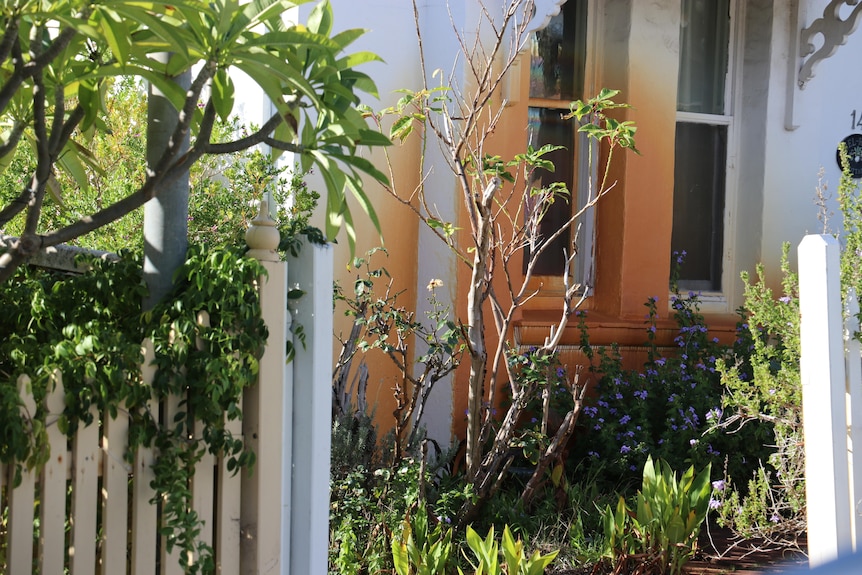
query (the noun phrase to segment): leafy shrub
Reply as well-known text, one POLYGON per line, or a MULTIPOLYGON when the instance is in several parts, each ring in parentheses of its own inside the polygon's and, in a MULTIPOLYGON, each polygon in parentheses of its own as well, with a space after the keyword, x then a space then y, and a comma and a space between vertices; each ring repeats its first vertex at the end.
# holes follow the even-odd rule
POLYGON ((749 328, 753 337, 753 351, 749 358, 753 377, 743 377, 736 363, 720 363, 719 367, 726 390, 723 406, 727 415, 721 426, 729 433, 763 422, 772 427, 774 438, 771 449, 760 460, 756 469, 746 477, 725 477, 722 490, 717 494, 719 521, 745 537, 756 537, 795 545, 798 537, 805 529, 804 454, 802 439, 802 403, 799 364, 800 357, 798 279, 790 270, 787 257, 789 246, 785 243, 782 264, 784 294, 776 299, 765 283, 762 266, 757 266, 757 281, 753 282, 744 274, 746 306, 750 309, 749 328))
POLYGON ((630 508, 621 495, 615 510, 608 506, 603 512, 606 551, 606 557, 612 563, 615 573, 633 571, 678 575, 687 561, 693 556, 698 535, 709 508, 711 490, 709 465, 697 474, 693 465, 678 479, 673 470, 668 464, 659 460, 654 464, 649 456, 644 464, 642 486, 634 501, 634 510, 630 508))
POLYGON ((452 537, 453 531, 451 527, 444 529, 441 523, 437 523, 433 529, 429 529, 428 513, 424 502, 420 502, 414 514, 409 514, 402 522, 400 532, 396 531, 391 540, 391 545, 394 567, 397 575, 445 575, 446 571, 452 560, 452 537))
POLYGON ((329 557, 330 571, 341 574, 376 573, 392 568, 388 529, 398 524, 418 498, 418 462, 405 459, 397 469, 359 467, 342 476, 332 479, 330 490, 330 526, 329 557))

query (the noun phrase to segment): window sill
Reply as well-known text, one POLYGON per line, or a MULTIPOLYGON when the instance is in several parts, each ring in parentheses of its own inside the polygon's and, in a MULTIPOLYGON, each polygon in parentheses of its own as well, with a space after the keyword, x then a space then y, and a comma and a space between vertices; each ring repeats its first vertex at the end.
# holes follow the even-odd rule
MULTIPOLYGON (((729 309, 729 304, 726 296, 720 292, 687 292, 690 293, 696 293, 699 301, 699 309, 702 314, 732 314, 734 310, 729 309)), ((677 295, 671 292, 668 298, 668 311, 673 314, 673 309, 671 300, 677 295)), ((682 297, 687 297, 683 292, 682 297)))

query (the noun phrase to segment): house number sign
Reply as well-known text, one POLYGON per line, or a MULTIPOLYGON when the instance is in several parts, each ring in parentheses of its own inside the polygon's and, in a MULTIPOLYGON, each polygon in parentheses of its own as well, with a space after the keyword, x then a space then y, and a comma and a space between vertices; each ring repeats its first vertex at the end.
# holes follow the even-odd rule
MULTIPOLYGON (((862 178, 862 133, 853 133, 841 140, 846 146, 849 159, 849 167, 851 176, 856 179, 862 178)), ((851 114, 851 120, 853 124, 853 129, 858 130, 862 129, 862 114, 857 113, 855 109, 851 114)), ((840 150, 836 154, 836 158, 839 168, 841 168, 840 150)))

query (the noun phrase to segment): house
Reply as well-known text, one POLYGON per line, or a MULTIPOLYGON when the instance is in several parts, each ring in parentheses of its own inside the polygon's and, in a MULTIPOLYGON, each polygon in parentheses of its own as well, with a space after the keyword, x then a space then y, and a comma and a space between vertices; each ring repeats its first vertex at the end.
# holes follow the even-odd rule
MULTIPOLYGON (((494 152, 505 158, 525 150, 533 127, 553 124, 572 99, 591 97, 604 87, 621 90, 618 100, 632 104, 623 117, 636 123, 639 154, 617 154, 610 173, 616 185, 586 221, 577 278, 590 286, 584 305, 593 344, 618 343, 635 364, 644 335, 645 300, 654 295, 660 300, 659 340, 669 344, 674 328, 667 305, 674 252, 687 252, 680 279, 681 290, 699 292, 710 324, 720 338, 731 337, 737 307, 744 303, 740 273, 763 261, 771 284, 778 287, 782 241, 797 245, 805 233, 824 230, 814 196, 821 167, 829 198, 825 209, 838 214, 835 196, 839 174, 836 158, 837 144, 849 137, 859 147, 862 131, 862 33, 853 33, 862 18, 862 6, 848 0, 535 0, 534 34, 507 78, 507 104, 494 138, 494 152)), ((332 0, 337 28, 367 27, 360 45, 385 59, 364 69, 379 85, 381 101, 366 102, 377 109, 393 104, 399 88, 418 89, 422 84, 412 2, 407 0, 332 0)), ((371 185, 367 188, 381 221, 390 258, 383 263, 418 311, 427 307, 425 285, 438 278, 455 309, 464 309, 466 275, 444 245, 419 225, 408 209, 371 185)), ((479 0, 425 0, 417 4, 429 74, 437 68, 463 75, 453 28, 469 34, 482 14, 479 0)), ((559 315, 560 265, 550 262, 543 272, 540 295, 522 311, 512 337, 522 345, 539 344, 559 315)), ((430 436, 447 442, 466 407, 465 375, 460 373, 434 390, 425 416, 430 436)), ((463 217, 453 176, 432 151, 428 164, 436 208, 456 222, 463 217)), ((558 158, 558 172, 570 173, 572 190, 583 190, 592 176, 580 158, 582 144, 569 127, 554 126, 559 140, 571 142, 569 155, 558 158)), ((409 140, 394 150, 397 180, 418 183, 418 142, 409 140)), ((392 409, 384 361, 378 362, 368 394, 384 418, 392 409)), ((347 242, 341 241, 336 250, 336 277, 351 283, 347 242)), ((357 255, 380 243, 370 224, 358 234, 357 255)), ((577 332, 571 328, 563 335, 564 355, 576 362, 577 332)), ((836 214, 827 223, 833 231, 841 224, 836 214)), ((492 11, 500 1, 484 0, 492 11)))

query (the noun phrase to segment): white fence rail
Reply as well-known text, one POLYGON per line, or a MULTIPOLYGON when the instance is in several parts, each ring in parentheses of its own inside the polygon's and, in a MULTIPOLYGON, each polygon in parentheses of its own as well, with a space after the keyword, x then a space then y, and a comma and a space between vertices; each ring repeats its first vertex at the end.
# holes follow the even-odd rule
POLYGON ((856 453, 862 449, 862 356, 857 335, 860 330, 858 316, 859 304, 855 293, 846 294, 847 307, 842 307, 840 279, 840 245, 834 237, 826 235, 810 235, 805 237, 798 248, 801 325, 801 366, 805 452, 809 563, 813 567, 862 549, 862 454, 856 453))
MULTIPOLYGON (((204 523, 199 537, 214 548, 217 573, 323 575, 327 572, 332 306, 332 253, 330 248, 306 245, 289 266, 273 251, 272 236, 267 230, 268 242, 249 252, 267 268, 268 278, 260 282, 262 308, 270 337, 261 360, 258 384, 246 390, 243 400, 243 420, 228 422, 256 453, 255 472, 230 475, 223 460, 208 455, 197 465, 192 487, 192 506, 204 523), (307 292, 293 307, 293 321, 302 322, 306 341, 295 341, 296 359, 287 365, 285 343, 291 335, 287 300, 288 284, 307 292)), ((61 373, 54 374, 56 385, 46 401, 51 456, 44 468, 24 472, 20 485, 13 487, 13 466, 0 466, 0 522, 5 511, 5 538, 0 536, 0 559, 5 558, 6 572, 13 575, 34 573, 107 574, 161 574, 184 573, 176 555, 168 555, 163 541, 159 541, 160 508, 152 503, 152 464, 157 454, 148 449, 138 449, 132 465, 125 462, 129 419, 121 411, 116 418, 94 413, 101 425, 82 426, 70 441, 55 423, 65 407, 61 373)), ((152 348, 144 344, 141 370, 144 381, 153 381, 152 348)), ((34 414, 36 406, 29 390, 29 379, 23 375, 18 382, 25 409, 34 414)))

